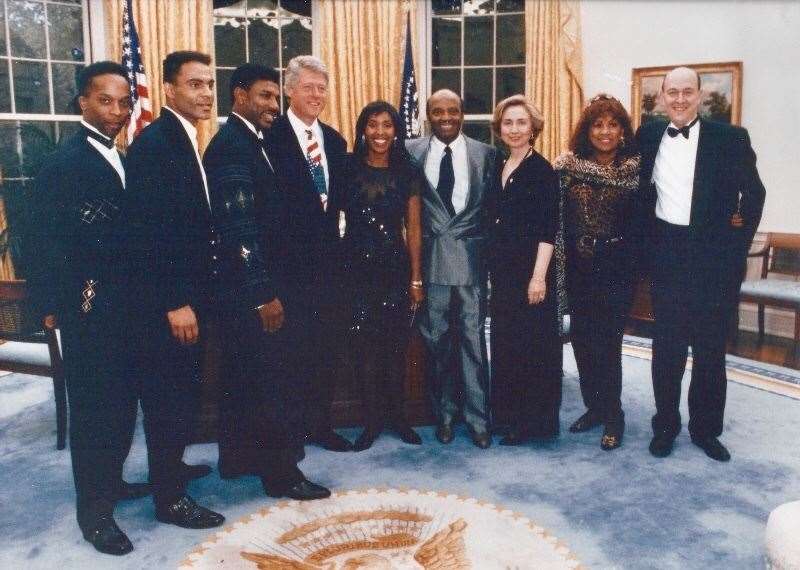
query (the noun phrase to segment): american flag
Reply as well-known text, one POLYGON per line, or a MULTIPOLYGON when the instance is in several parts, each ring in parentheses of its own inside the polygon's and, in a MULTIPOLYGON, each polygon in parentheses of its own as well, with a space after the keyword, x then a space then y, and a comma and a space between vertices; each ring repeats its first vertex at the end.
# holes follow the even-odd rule
POLYGON ((127 141, 129 145, 143 128, 152 122, 153 117, 148 92, 148 84, 141 57, 141 53, 138 35, 133 17, 132 0, 125 0, 123 15, 122 65, 127 69, 130 87, 132 110, 130 121, 127 128, 127 141))
POLYGON ((404 122, 406 133, 406 138, 415 138, 420 136, 420 128, 418 118, 418 99, 414 68, 411 39, 410 14, 407 14, 407 21, 406 42, 403 74, 401 86, 401 99, 399 107, 400 115, 404 122))

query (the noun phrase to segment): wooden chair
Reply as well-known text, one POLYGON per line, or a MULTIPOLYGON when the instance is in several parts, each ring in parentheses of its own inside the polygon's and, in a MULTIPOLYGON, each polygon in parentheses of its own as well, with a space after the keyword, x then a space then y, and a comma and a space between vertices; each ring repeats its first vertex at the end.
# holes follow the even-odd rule
POLYGON ((794 349, 796 354, 800 337, 800 269, 800 234, 782 233, 768 233, 764 245, 756 251, 749 253, 747 257, 760 257, 762 261, 760 278, 747 280, 742 283, 740 301, 756 303, 758 307, 758 322, 759 342, 763 342, 765 331, 765 305, 795 310, 794 349), (790 279, 771 279, 770 275, 777 275, 790 276, 790 279))
POLYGON ((31 317, 27 303, 27 292, 25 280, 2 280, 0 284, 0 340, 4 341, 0 346, 0 370, 52 377, 53 381, 56 406, 57 450, 65 449, 67 429, 67 398, 63 362, 56 328, 43 327, 31 317))

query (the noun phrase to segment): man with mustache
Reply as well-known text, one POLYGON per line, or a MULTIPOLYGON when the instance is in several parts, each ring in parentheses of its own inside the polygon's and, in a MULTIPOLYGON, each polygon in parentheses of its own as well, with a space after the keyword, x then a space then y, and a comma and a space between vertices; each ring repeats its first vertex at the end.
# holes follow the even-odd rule
POLYGON ((153 435, 148 438, 149 467, 157 520, 195 530, 219 526, 225 521, 223 516, 196 504, 186 493, 181 459, 189 439, 199 396, 199 341, 208 309, 209 279, 215 270, 217 239, 212 223, 207 182, 198 151, 197 128, 200 121, 210 119, 214 98, 214 76, 209 55, 191 51, 179 51, 168 54, 163 63, 163 78, 166 103, 159 118, 143 130, 130 147, 128 155, 129 190, 136 233, 129 238, 139 244, 137 271, 131 277, 137 312, 131 323, 142 385, 142 405, 145 416, 145 426, 153 435))
POLYGON ((145 485, 127 486, 121 483, 123 466, 131 444, 136 418, 138 400, 124 326, 128 313, 128 293, 125 280, 127 254, 123 204, 126 191, 125 161, 114 145, 114 139, 128 121, 130 110, 129 86, 126 69, 115 62, 103 61, 89 65, 79 76, 77 103, 83 116, 78 131, 54 153, 36 179, 36 203, 32 211, 35 251, 28 278, 31 296, 38 314, 46 316, 46 326, 60 326, 69 404, 71 457, 76 492, 77 520, 84 537, 100 552, 120 556, 134 549, 128 538, 116 524, 112 514, 117 499, 146 495, 145 485))
POLYGON ((260 476, 266 495, 301 500, 321 499, 331 495, 328 490, 307 480, 297 466, 298 428, 289 419, 297 416, 286 412, 301 406, 303 394, 297 388, 291 374, 291 364, 286 357, 292 347, 286 331, 298 323, 287 323, 283 302, 285 296, 283 230, 286 217, 285 197, 278 186, 274 166, 264 145, 264 132, 269 130, 279 110, 280 78, 276 70, 247 62, 234 70, 230 82, 232 110, 225 124, 213 138, 204 154, 204 165, 207 172, 214 224, 221 238, 219 271, 213 283, 215 305, 222 326, 226 374, 221 376, 218 437, 220 456, 220 472, 224 479, 251 473, 260 476))
POLYGON ((486 230, 483 211, 486 196, 491 188, 495 157, 495 149, 462 134, 463 106, 461 98, 454 92, 444 89, 433 93, 427 102, 427 115, 433 131, 433 136, 406 140, 408 151, 425 173, 429 187, 423 195, 423 267, 427 301, 420 329, 431 357, 428 364, 435 397, 434 407, 438 417, 437 438, 443 444, 450 444, 454 439, 453 425, 458 415, 463 415, 474 445, 482 449, 490 447, 488 396, 488 376, 484 327, 486 312, 487 277, 485 259, 486 230), (463 409, 459 410, 457 392, 463 392, 463 409), (455 360, 457 371, 452 365, 455 360))

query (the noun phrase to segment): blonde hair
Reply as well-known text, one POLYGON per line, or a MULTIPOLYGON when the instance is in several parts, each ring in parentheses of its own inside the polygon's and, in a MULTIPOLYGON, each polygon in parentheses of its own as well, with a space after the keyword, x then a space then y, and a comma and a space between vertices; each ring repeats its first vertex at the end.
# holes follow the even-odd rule
POLYGON ((493 131, 496 136, 500 137, 500 126, 503 115, 507 109, 516 106, 522 106, 530 117, 532 129, 531 143, 535 140, 542 131, 544 124, 544 118, 540 110, 526 99, 522 93, 505 98, 496 105, 493 113, 492 126, 493 131))

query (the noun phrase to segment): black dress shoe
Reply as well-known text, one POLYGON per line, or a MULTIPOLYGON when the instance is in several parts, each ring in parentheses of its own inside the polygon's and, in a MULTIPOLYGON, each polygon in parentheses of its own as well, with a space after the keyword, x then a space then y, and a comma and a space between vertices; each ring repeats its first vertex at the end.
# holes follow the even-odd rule
POLYGON ((451 424, 441 424, 437 426, 435 434, 436 439, 443 444, 450 444, 454 439, 454 434, 453 429, 451 424))
POLYGON ((120 480, 115 490, 116 499, 121 501, 128 500, 132 500, 144 497, 150 495, 152 491, 150 485, 146 483, 129 483, 123 480, 120 480))
POLYGON ((489 433, 485 431, 477 432, 479 431, 473 431, 471 434, 472 441, 475 446, 481 449, 488 449, 491 445, 491 437, 489 433))
POLYGON ((691 437, 692 442, 703 450, 708 457, 717 461, 726 462, 730 460, 731 456, 728 450, 721 443, 717 438, 713 437, 697 438, 691 437))
POLYGON ((361 433, 353 444, 353 450, 357 452, 363 451, 371 447, 382 431, 381 427, 368 426, 361 433))
POLYGON ((422 445, 422 438, 406 423, 397 423, 392 426, 392 429, 404 443, 414 445, 422 445))
POLYGON ((323 499, 330 497, 331 493, 327 488, 304 479, 287 487, 278 486, 269 484, 262 479, 262 483, 266 494, 271 497, 278 498, 290 498, 295 500, 304 501, 323 499))
POLYGON ((353 446, 350 441, 349 441, 331 429, 328 430, 314 433, 309 437, 309 441, 318 445, 329 451, 340 452, 347 452, 353 450, 353 446))
POLYGON ((202 464, 196 465, 189 465, 181 461, 179 468, 179 474, 181 479, 185 482, 207 476, 212 472, 212 468, 210 466, 202 464))
POLYGON ((500 441, 499 444, 503 446, 518 446, 530 440, 532 436, 528 430, 525 430, 516 428, 512 428, 500 441))
POLYGON ((579 418, 568 428, 571 433, 579 433, 588 431, 602 424, 600 416, 591 410, 585 413, 579 418))
POLYGON ((614 423, 610 423, 605 426, 600 446, 605 451, 609 451, 620 447, 622 443, 624 431, 624 424, 614 423))
POLYGON ((199 505, 188 495, 183 495, 173 503, 165 505, 157 505, 155 515, 158 521, 189 529, 204 529, 217 527, 222 525, 225 520, 224 516, 199 505))
POLYGON ((658 434, 654 436, 649 445, 649 450, 652 455, 656 457, 663 458, 669 456, 672 451, 675 437, 667 434, 658 434))
POLYGON ((123 531, 119 528, 111 515, 107 515, 98 518, 90 527, 83 531, 84 538, 98 551, 105 554, 115 555, 119 556, 127 554, 133 550, 133 546, 128 538, 123 531))

